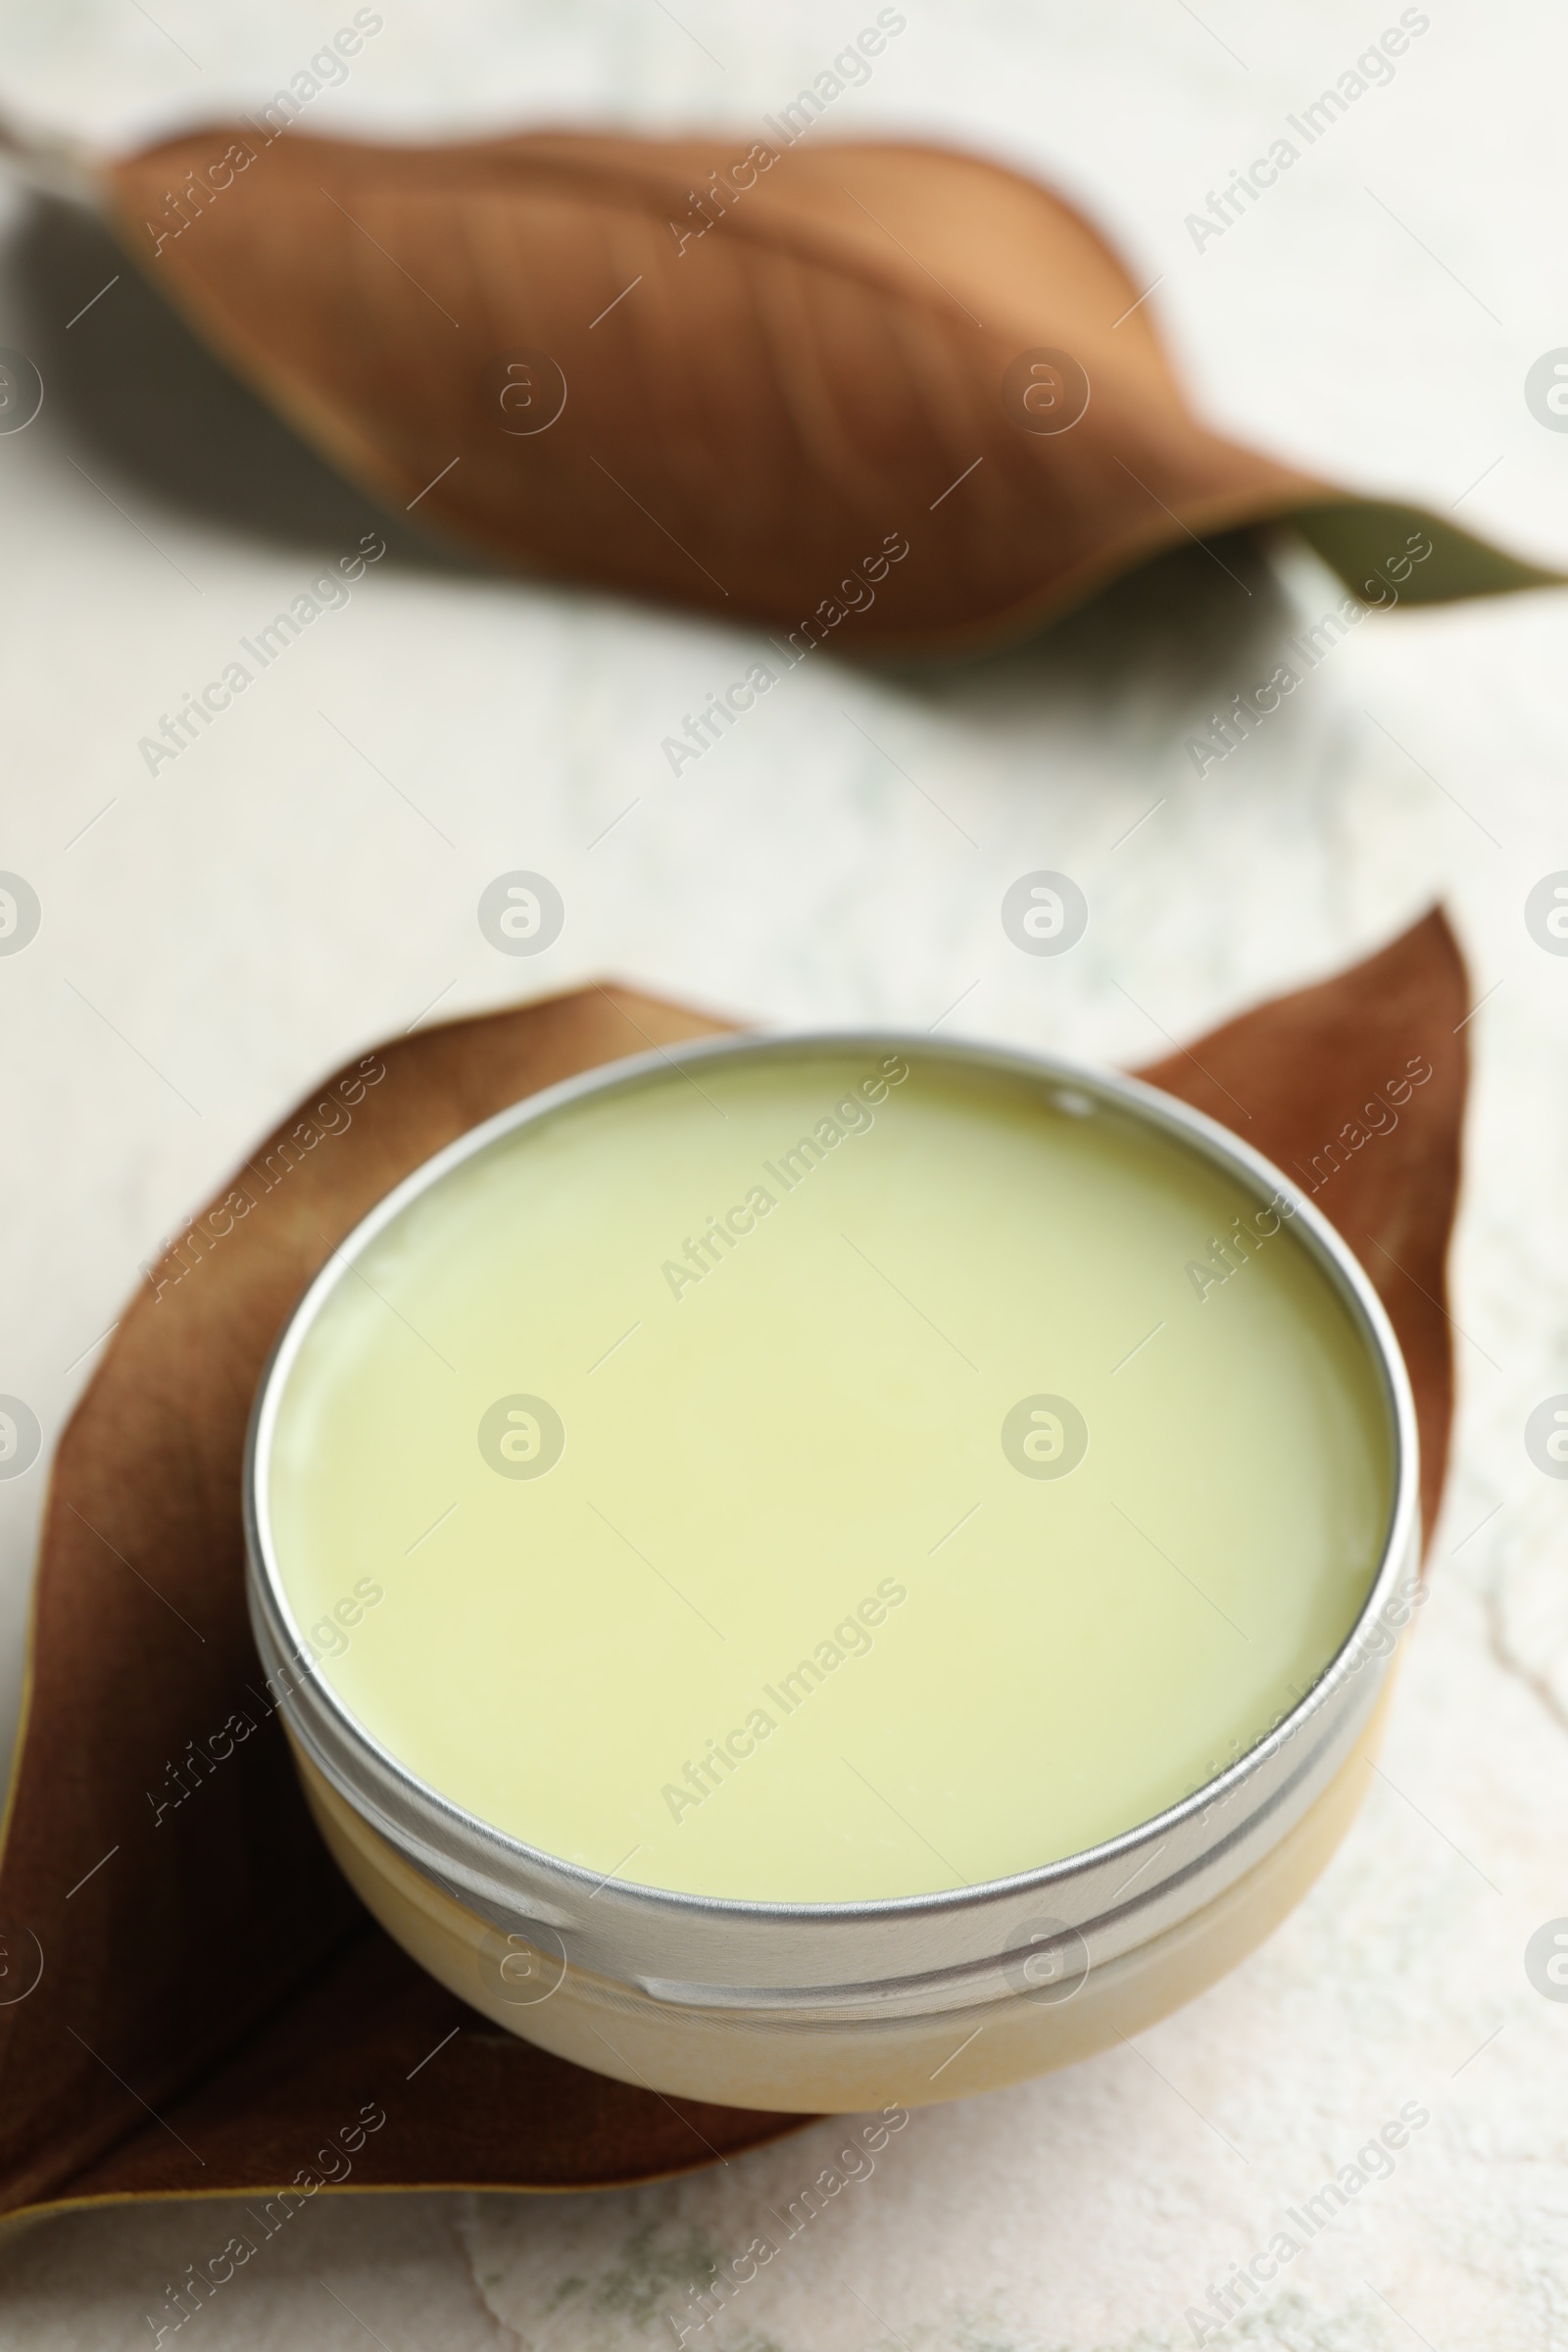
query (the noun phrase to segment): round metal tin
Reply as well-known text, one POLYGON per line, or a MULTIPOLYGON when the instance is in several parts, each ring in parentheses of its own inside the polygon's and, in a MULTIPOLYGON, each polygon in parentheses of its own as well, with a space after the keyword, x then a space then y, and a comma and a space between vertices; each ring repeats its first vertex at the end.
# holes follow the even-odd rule
MULTIPOLYGON (((1389 1319, 1359 1263, 1302 1192, 1269 1162, 1212 1120, 1139 1081, 1050 1055, 894 1031, 720 1038, 612 1064, 528 1098, 457 1140, 393 1190, 345 1240, 302 1298, 270 1359, 253 1413, 244 1476, 250 1611, 257 1641, 298 1751, 346 1805, 425 1881, 501 1934, 564 1955, 568 1969, 670 2011, 817 2021, 928 2016, 1028 1993, 1080 1947, 1098 1969, 1156 1942, 1232 1889, 1298 1827, 1342 1773, 1379 1699, 1419 1557, 1417 1433, 1408 1380, 1389 1319), (1115 1107, 1208 1158, 1259 1203, 1289 1202, 1294 1233, 1336 1289, 1377 1370, 1387 1422, 1392 1502, 1377 1572, 1350 1637, 1300 1701, 1229 1769, 1180 1803, 1107 1842, 1008 1879, 942 1893, 828 1905, 775 1903, 676 1894, 599 1876, 507 1836, 443 1799, 367 1734, 317 1671, 284 1594, 269 1524, 270 1457, 278 1405, 303 1339, 361 1251, 418 1197, 499 1139, 558 1117, 590 1097, 607 1100, 669 1080, 672 1068, 743 1058, 760 1061, 860 1053, 988 1071, 1115 1107)), ((525 2006, 506 2021, 531 2034, 534 2012, 525 2006)))

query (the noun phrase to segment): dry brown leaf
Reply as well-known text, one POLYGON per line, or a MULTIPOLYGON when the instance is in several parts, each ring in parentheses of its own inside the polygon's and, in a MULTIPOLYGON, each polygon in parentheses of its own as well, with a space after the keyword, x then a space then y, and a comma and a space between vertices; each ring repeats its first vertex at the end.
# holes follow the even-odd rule
MULTIPOLYGON (((102 192, 126 248, 204 338, 348 474, 437 528, 536 571, 697 608, 857 655, 965 650, 1023 633, 1158 549, 1287 510, 1322 514, 1325 550, 1350 578, 1398 549, 1414 515, 1343 503, 1329 486, 1209 431, 1189 410, 1137 287, 1106 245, 1069 205, 1014 172, 970 156, 908 145, 800 145, 543 133, 444 147, 387 147, 261 131, 237 123, 197 130, 104 171, 102 192)), ((1542 578, 1425 518, 1439 554, 1403 591, 1421 597, 1542 578)))
MULTIPOLYGON (((240 1466, 251 1395, 280 1325, 325 1256, 374 1201, 432 1152, 520 1096, 613 1057, 711 1032, 710 1018, 599 988, 395 1040, 347 1076, 318 1144, 273 1184, 257 1173, 321 1099, 312 1095, 233 1181, 258 1199, 239 1222, 220 1198, 127 1309, 59 1449, 39 1566, 28 1705, 0 1874, 0 2213, 79 2200, 269 2191, 314 2164, 324 2137, 373 2102, 388 2120, 355 2151, 347 2188, 438 2185, 571 2189, 665 2175, 770 2139, 803 2121, 670 2099, 579 2069, 492 2027, 424 1973, 363 1913, 311 1826, 279 1729, 266 1707, 245 1611, 240 1466), (225 1754, 218 1735, 237 1709, 257 1726, 225 1754)), ((1457 1188, 1465 1076, 1465 975, 1447 924, 1435 913, 1372 959, 1323 985, 1257 1007, 1145 1075, 1229 1124, 1308 1186, 1367 1267, 1399 1335, 1416 1393, 1427 1526, 1437 1510, 1452 1404, 1444 1266, 1457 1188), (1414 1056, 1431 1068, 1397 1118, 1351 1152, 1323 1150, 1414 1056)))

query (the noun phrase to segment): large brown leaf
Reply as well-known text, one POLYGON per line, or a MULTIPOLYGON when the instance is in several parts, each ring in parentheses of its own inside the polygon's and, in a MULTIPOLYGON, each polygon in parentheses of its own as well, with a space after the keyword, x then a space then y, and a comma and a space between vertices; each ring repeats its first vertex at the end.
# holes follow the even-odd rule
POLYGON ((437 147, 377 147, 227 124, 193 132, 104 171, 102 190, 126 248, 206 339, 349 474, 433 525, 521 566, 702 609, 858 655, 962 649, 1024 632, 1159 548, 1292 510, 1357 589, 1422 529, 1435 553, 1400 577, 1401 598, 1544 579, 1428 517, 1339 500, 1333 488, 1212 432, 1189 411, 1136 283, 1083 218, 1040 185, 978 158, 922 147, 539 134, 437 147))
MULTIPOLYGON (((387 2119, 354 2153, 349 2187, 446 2185, 569 2189, 669 2174, 768 2140, 804 2120, 671 2100, 584 2071, 493 2028, 424 1974, 362 1912, 310 1824, 281 1735, 253 1690, 261 1676, 245 1617, 240 1461, 251 1396, 273 1339, 303 1288, 349 1229, 401 1176, 467 1127, 532 1091, 617 1056, 711 1032, 716 1023, 665 1004, 596 990, 398 1040, 336 1085, 333 1108, 315 1122, 311 1096, 237 1176, 257 1206, 204 1215, 128 1309, 59 1448, 39 1568, 28 1705, 0 1871, 0 2213, 86 2199, 269 2190, 289 2181, 368 2104, 387 2119), (259 1727, 215 1767, 191 1762, 238 1708, 259 1727), (305 1126, 319 1139, 270 1184, 267 1154, 305 1126), (158 1814, 183 1773, 191 1792, 158 1814)), ((1452 1396, 1444 1264, 1456 1193, 1464 1083, 1464 974, 1446 925, 1436 913, 1354 972, 1254 1010, 1146 1075, 1233 1126, 1311 1186, 1314 1159, 1413 1058, 1431 1065, 1393 1128, 1343 1150, 1317 1194, 1383 1294, 1411 1369, 1420 1424, 1428 1525, 1440 1495, 1452 1396)))

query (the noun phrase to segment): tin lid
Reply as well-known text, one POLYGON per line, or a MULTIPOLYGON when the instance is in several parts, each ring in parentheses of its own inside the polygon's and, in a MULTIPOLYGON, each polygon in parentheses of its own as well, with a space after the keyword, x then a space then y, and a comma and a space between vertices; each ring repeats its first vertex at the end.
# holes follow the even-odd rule
POLYGON ((1051 1056, 891 1031, 712 1040, 617 1063, 531 1097, 461 1138, 400 1184, 347 1238, 306 1294, 278 1342, 258 1392, 245 1463, 249 1606, 263 1663, 298 1745, 345 1800, 421 1873, 504 1932, 525 1935, 578 1966, 665 2001, 715 2009, 807 2010, 943 2006, 1002 1992, 1044 1941, 1092 1950, 1097 1964, 1133 1948, 1194 1914, 1252 1866, 1302 1815, 1343 1765, 1378 1696, 1396 1628, 1408 1615, 1419 1552, 1417 1437, 1409 1384, 1389 1320, 1360 1266, 1298 1186, 1215 1122, 1138 1081, 1051 1056), (1386 1415, 1392 1499, 1377 1569, 1349 1637, 1294 1708, 1215 1780, 1125 1834, 1029 1872, 949 1891, 846 1903, 766 1902, 673 1892, 592 1872, 505 1834, 420 1781, 364 1728, 319 1671, 289 1604, 273 1544, 269 1480, 280 1400, 305 1336, 365 1250, 420 1195, 498 1142, 592 1099, 607 1101, 707 1066, 862 1053, 1001 1075, 1043 1089, 1059 1104, 1105 1105, 1146 1122, 1213 1163, 1260 1206, 1275 1204, 1337 1294, 1366 1350, 1386 1415))

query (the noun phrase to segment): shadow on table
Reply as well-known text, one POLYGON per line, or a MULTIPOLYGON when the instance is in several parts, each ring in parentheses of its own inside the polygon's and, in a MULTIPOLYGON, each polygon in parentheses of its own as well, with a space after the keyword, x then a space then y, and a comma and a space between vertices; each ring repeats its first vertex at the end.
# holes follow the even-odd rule
POLYGON ((317 554, 354 546, 368 526, 380 531, 394 564, 430 573, 482 575, 490 566, 430 537, 338 474, 200 344, 94 218, 74 205, 39 199, 5 253, 0 300, 14 335, 43 374, 48 408, 80 449, 80 464, 95 474, 95 460, 172 509, 282 548, 317 554))

